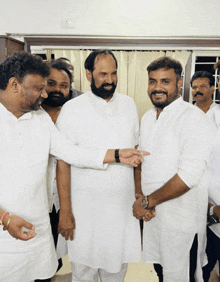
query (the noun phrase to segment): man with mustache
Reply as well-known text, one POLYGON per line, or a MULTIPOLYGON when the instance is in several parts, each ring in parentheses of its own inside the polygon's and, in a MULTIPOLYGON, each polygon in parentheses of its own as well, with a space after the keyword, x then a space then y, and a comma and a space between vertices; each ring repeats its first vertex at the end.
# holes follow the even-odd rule
MULTIPOLYGON (((50 69, 50 74, 47 79, 47 83, 46 90, 48 97, 42 102, 42 106, 44 109, 50 116, 53 122, 56 124, 57 118, 64 103, 73 98, 73 92, 75 97, 83 93, 72 88, 71 86, 73 79, 73 67, 68 60, 63 60, 66 58, 59 58, 49 63, 50 69)), ((58 238, 58 232, 59 210, 59 201, 57 189, 56 184, 56 159, 51 156, 48 163, 47 184, 48 197, 49 203, 50 219, 51 225, 55 246, 57 246, 58 238)), ((66 248, 62 240, 60 247, 61 250, 65 250, 66 248)), ((62 265, 62 260, 60 257, 59 262, 58 271, 62 265)), ((48 282, 52 279, 47 279, 45 280, 35 280, 35 282, 39 281, 43 281, 48 282)))
MULTIPOLYGON (((133 169, 118 163, 109 167, 104 174, 101 170, 89 169, 78 169, 74 166, 70 166, 58 160, 57 176, 58 190, 62 191, 60 199, 60 219, 59 226, 60 232, 67 240, 70 234, 72 240, 68 240, 68 252, 72 265, 72 281, 91 281, 120 282, 124 281, 128 262, 141 261, 141 248, 139 223, 132 215, 132 205, 135 198, 134 178, 133 169), (68 192, 71 181, 71 203, 67 204, 65 200, 70 193, 68 192), (72 233, 75 226, 74 235, 72 233)), ((86 147, 90 146, 104 148, 110 145, 116 149, 124 146, 135 147, 138 143, 139 129, 137 112, 134 101, 128 96, 115 92, 117 81, 117 61, 113 53, 108 50, 98 50, 90 53, 85 62, 86 76, 91 85, 91 90, 65 104, 62 109, 57 122, 58 128, 74 143, 86 147)))
POLYGON ((188 103, 184 102, 180 95, 182 66, 179 62, 167 57, 163 57, 154 61, 147 67, 148 75, 148 93, 154 107, 143 116, 141 123, 139 148, 149 149, 150 155, 141 166, 135 169, 136 195, 137 199, 133 206, 134 216, 138 219, 142 218, 146 220, 146 211, 150 212, 147 216, 152 217, 150 213, 154 209, 157 215, 148 222, 144 222, 143 235, 143 253, 145 262, 154 264, 160 282, 175 282, 202 281, 202 271, 200 266, 194 279, 194 275, 196 266, 197 236, 203 226, 206 217, 207 205, 207 186, 203 187, 206 177, 206 164, 211 152, 213 133, 206 117, 199 109, 188 103), (203 181, 199 182, 204 177, 203 181))
POLYGON ((215 112, 219 110, 219 106, 214 102, 213 103, 212 98, 214 91, 214 87, 215 81, 213 76, 210 72, 204 71, 197 71, 192 77, 190 83, 191 84, 193 100, 195 101, 195 105, 200 108, 203 112, 207 114, 211 121, 216 125, 216 121, 215 112))

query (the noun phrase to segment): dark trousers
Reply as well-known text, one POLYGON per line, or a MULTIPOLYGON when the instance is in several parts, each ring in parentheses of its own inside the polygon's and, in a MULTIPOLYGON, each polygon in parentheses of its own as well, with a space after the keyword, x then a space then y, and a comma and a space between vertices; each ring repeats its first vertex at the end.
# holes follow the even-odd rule
MULTIPOLYGON (((196 233, 191 249, 190 250, 190 272, 189 274, 190 278, 190 282, 196 282, 195 278, 194 277, 196 269, 197 263, 197 259, 198 241, 198 237, 196 233)), ((156 272, 159 279, 159 282, 163 282, 163 269, 161 265, 159 264, 154 264, 154 268, 156 272)))
MULTIPOLYGON (((59 210, 57 214, 54 204, 53 207, 52 211, 49 215, 50 217, 50 221, 51 225, 52 233, 54 240, 55 247, 57 246, 58 236, 58 231, 59 215, 59 210)), ((47 278, 49 279, 40 280, 40 279, 35 280, 35 282, 50 282, 51 280, 51 278, 47 278)), ((58 262, 58 267, 57 272, 62 266, 62 259, 59 259, 58 262)))
POLYGON ((206 252, 208 260, 208 264, 203 267, 203 276, 204 282, 208 282, 210 277, 211 272, 214 268, 218 260, 218 264, 220 261, 220 238, 214 234, 210 228, 208 226, 207 228, 207 241, 206 252))

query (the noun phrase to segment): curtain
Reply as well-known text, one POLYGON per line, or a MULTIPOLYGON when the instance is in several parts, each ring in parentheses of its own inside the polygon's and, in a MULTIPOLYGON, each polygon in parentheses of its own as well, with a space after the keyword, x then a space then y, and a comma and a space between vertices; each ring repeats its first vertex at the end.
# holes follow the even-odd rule
MULTIPOLYGON (((118 82, 117 86, 116 91, 124 94, 129 96, 134 99, 135 103, 136 103, 139 119, 141 119, 145 112, 151 108, 152 106, 150 99, 148 95, 148 76, 146 68, 152 61, 160 57, 164 56, 168 56, 181 62, 184 70, 190 54, 190 51, 113 51, 114 54, 118 62, 118 82)), ((53 50, 56 59, 60 57, 65 57, 69 59, 71 63, 74 67, 74 81, 72 85, 73 88, 80 91, 85 92, 90 90, 90 84, 86 77, 86 73, 84 67, 84 63, 91 50, 60 50, 53 50)))

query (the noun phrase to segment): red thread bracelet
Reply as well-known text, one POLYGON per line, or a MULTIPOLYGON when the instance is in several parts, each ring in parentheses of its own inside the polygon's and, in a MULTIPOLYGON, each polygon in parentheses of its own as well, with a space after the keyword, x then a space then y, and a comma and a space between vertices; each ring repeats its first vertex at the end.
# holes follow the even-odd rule
POLYGON ((6 212, 2 215, 2 216, 0 220, 0 225, 4 224, 3 223, 3 221, 6 215, 10 213, 6 212))

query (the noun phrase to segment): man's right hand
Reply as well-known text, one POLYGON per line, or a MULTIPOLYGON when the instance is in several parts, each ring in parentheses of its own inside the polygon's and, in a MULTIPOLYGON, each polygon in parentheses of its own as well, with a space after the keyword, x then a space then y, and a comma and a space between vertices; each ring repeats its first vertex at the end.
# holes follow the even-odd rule
POLYGON ((69 240, 67 239, 73 240, 73 236, 75 227, 75 219, 73 215, 71 210, 62 210, 60 209, 59 217, 58 232, 59 233, 67 240, 69 240))
POLYGON ((35 231, 35 227, 30 223, 26 221, 22 218, 18 216, 12 215, 10 217, 10 222, 9 219, 9 214, 4 218, 4 222, 3 223, 5 227, 7 227, 7 230, 11 236, 17 239, 23 240, 26 241, 31 239, 36 235, 35 231), (23 230, 24 227, 28 231, 23 230), (8 227, 7 225, 8 221, 9 222, 8 227))
POLYGON ((130 165, 134 167, 137 167, 142 161, 143 163, 143 156, 145 155, 149 155, 150 153, 145 151, 141 151, 136 149, 120 149, 119 151, 119 155, 120 161, 121 163, 130 165))

